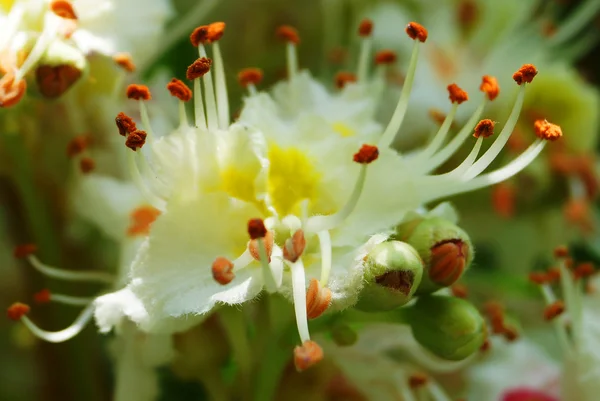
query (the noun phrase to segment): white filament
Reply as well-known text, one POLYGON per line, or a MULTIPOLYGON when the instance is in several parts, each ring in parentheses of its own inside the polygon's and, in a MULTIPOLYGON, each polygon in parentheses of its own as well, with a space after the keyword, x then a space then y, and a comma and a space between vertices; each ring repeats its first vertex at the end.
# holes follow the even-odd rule
POLYGON ((53 332, 42 330, 30 320, 27 316, 23 316, 21 320, 26 327, 36 336, 48 342, 57 343, 63 342, 73 338, 82 331, 92 318, 94 310, 94 304, 89 304, 76 319, 71 326, 59 331, 53 332))
POLYGON ((145 101, 140 99, 139 101, 138 99, 142 122, 147 133, 147 136, 146 141, 152 143, 154 139, 154 133, 151 126, 147 108, 145 101))
POLYGON ((50 296, 50 301, 62 304, 76 306, 85 306, 90 304, 95 298, 73 296, 61 294, 51 293, 50 296))
POLYGON ((218 117, 219 128, 226 129, 229 124, 229 103, 224 68, 224 64, 220 49, 218 42, 213 43, 213 49, 215 73, 216 93, 218 117))
POLYGON ((179 100, 179 111, 180 127, 187 127, 188 125, 187 115, 186 111, 185 102, 181 100, 179 100))
MULTIPOLYGON (((212 78, 212 71, 208 71, 202 78, 203 79, 205 94, 206 116, 208 130, 212 132, 217 129, 218 123, 217 109, 215 97, 215 93, 212 78)), ((200 57, 207 57, 207 53, 203 44, 199 44, 198 48, 200 57)))
POLYGON ((195 126, 199 128, 207 128, 206 123, 206 118, 204 109, 203 94, 202 96, 201 84, 199 79, 194 79, 194 112, 195 126))
POLYGON ((258 249, 263 278, 266 288, 268 292, 275 292, 277 288, 277 284, 273 275, 273 273, 269 264, 269 256, 268 256, 263 238, 256 238, 258 249))
POLYGON ((361 46, 358 65, 357 78, 358 82, 363 83, 366 81, 368 74, 369 58, 370 52, 371 54, 372 40, 370 36, 368 37, 363 37, 361 41, 361 46))
POLYGON ((319 241, 321 254, 321 276, 320 283, 324 288, 328 283, 332 265, 332 246, 331 239, 329 231, 325 230, 317 233, 319 241))
POLYGON ((291 269, 292 281, 293 297, 296 321, 299 334, 302 342, 310 340, 310 336, 308 328, 308 323, 306 299, 306 282, 303 262, 300 258, 296 263, 288 263, 291 269))
POLYGON ((446 138, 455 116, 458 108, 458 104, 453 103, 450 111, 444 120, 438 131, 431 142, 420 152, 414 157, 420 161, 428 159, 435 154, 443 143, 446 138))
POLYGON ((98 282, 111 284, 115 281, 115 277, 113 275, 103 272, 90 272, 72 271, 61 269, 44 264, 34 255, 29 255, 27 258, 32 266, 41 273, 49 277, 67 281, 79 281, 98 282))

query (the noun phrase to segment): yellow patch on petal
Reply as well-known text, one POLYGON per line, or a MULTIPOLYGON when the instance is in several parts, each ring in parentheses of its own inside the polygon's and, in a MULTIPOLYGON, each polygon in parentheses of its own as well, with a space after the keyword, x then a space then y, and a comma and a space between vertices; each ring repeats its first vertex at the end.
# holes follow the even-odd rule
POLYGON ((252 203, 256 203, 255 194, 254 182, 256 175, 255 171, 251 170, 243 170, 233 167, 228 167, 221 172, 222 190, 229 194, 231 196, 238 199, 252 203))
POLYGON ((15 0, 0 0, 0 9, 1 9, 8 13, 13 5, 14 1, 15 0))
POLYGON ((334 122, 332 125, 332 129, 343 137, 350 137, 355 135, 355 131, 346 124, 342 122, 334 122))
POLYGON ((268 152, 268 157, 270 161, 270 166, 268 178, 268 192, 270 196, 272 204, 281 216, 291 214, 300 215, 299 205, 301 201, 305 200, 314 201, 318 184, 321 177, 314 167, 315 163, 303 152, 295 148, 282 149, 276 145, 271 145, 268 152))

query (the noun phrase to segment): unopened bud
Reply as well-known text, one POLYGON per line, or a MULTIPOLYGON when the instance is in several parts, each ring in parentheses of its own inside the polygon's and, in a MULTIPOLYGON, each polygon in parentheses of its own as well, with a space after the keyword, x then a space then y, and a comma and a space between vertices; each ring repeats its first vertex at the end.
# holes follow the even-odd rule
POLYGON ((422 220, 415 226, 410 227, 410 232, 405 241, 414 247, 424 262, 424 274, 417 292, 419 294, 431 293, 443 287, 451 286, 461 277, 471 263, 473 256, 473 249, 468 235, 460 228, 450 221, 437 217, 422 220))
POLYGON ((365 274, 363 278, 365 284, 362 290, 356 308, 366 311, 384 311, 394 309, 407 303, 412 297, 419 286, 423 275, 423 262, 414 248, 406 243, 398 241, 391 241, 378 244, 365 258, 365 274))
POLYGON ((486 330, 485 321, 476 308, 466 300, 454 297, 434 295, 426 295, 418 298, 416 303, 407 309, 406 317, 411 327, 414 338, 424 347, 439 357, 449 360, 462 360, 479 350, 486 338, 486 330))

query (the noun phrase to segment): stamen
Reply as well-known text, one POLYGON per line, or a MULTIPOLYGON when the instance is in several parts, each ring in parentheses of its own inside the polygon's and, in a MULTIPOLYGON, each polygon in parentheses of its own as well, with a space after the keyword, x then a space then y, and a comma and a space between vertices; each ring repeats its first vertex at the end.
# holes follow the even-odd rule
POLYGON ((17 79, 15 75, 11 72, 7 72, 0 80, 0 107, 5 108, 11 107, 16 105, 20 101, 24 95, 27 87, 25 79, 17 79))
POLYGON ((85 135, 79 135, 71 140, 68 144, 66 153, 69 158, 72 158, 84 152, 87 148, 88 140, 85 135))
POLYGON ((566 258, 570 256, 569 250, 567 246, 565 245, 560 245, 555 248, 553 252, 555 258, 566 258))
POLYGON ((496 78, 485 74, 482 78, 482 82, 479 88, 482 92, 486 93, 489 100, 492 101, 498 96, 500 88, 496 78))
POLYGON ((504 330, 502 334, 504 337, 508 342, 512 342, 516 341, 519 337, 519 334, 515 327, 509 326, 505 327, 504 326, 504 330))
POLYGON ((449 286, 458 280, 464 272, 466 261, 469 256, 469 248, 467 244, 460 240, 447 240, 434 245, 431 249, 431 255, 430 266, 428 271, 428 275, 432 282, 445 287, 449 286))
POLYGON ((318 280, 313 278, 310 281, 308 290, 306 295, 307 311, 307 315, 308 319, 315 319, 321 316, 326 311, 330 304, 332 295, 331 290, 326 287, 322 287, 318 280))
POLYGON ((226 25, 224 22, 215 22, 208 25, 207 40, 208 38, 209 43, 213 43, 219 40, 223 36, 226 25))
POLYGON ((228 284, 236 277, 233 271, 234 265, 230 260, 224 257, 219 257, 215 259, 212 265, 212 271, 213 277, 219 284, 224 285, 228 284))
MULTIPOLYGON (((215 95, 213 86, 212 77, 209 71, 212 64, 212 60, 206 57, 206 52, 203 44, 199 44, 198 49, 200 58, 199 58, 187 69, 187 78, 191 80, 202 77, 205 91, 206 113, 206 123, 209 131, 213 131, 217 126, 217 109, 215 95)), ((194 88, 200 88, 199 83, 197 87, 195 84, 194 88)))
POLYGON ((95 169, 95 162, 92 158, 88 157, 84 157, 80 160, 79 164, 80 170, 83 174, 87 174, 91 172, 95 169))
POLYGON ((425 28, 414 22, 410 22, 406 29, 408 35, 413 39, 417 39, 414 44, 412 53, 403 88, 397 105, 393 115, 379 142, 380 146, 390 147, 396 135, 402 124, 408 106, 408 102, 415 74, 419 51, 419 44, 427 39, 427 32, 425 28))
POLYGON ((283 25, 278 27, 276 31, 276 36, 281 40, 285 42, 290 42, 297 45, 300 41, 299 35, 296 29, 288 25, 283 25))
POLYGON ((228 94, 225 77, 224 64, 219 45, 217 40, 221 38, 224 32, 225 27, 225 23, 220 22, 209 25, 209 37, 213 45, 213 54, 214 58, 216 94, 218 118, 219 127, 222 129, 226 129, 229 124, 229 107, 228 94))
POLYGON ((80 78, 82 74, 80 69, 68 64, 65 64, 56 66, 42 65, 36 68, 35 73, 37 86, 40 92, 44 97, 52 99, 60 97, 63 94, 80 78))
MULTIPOLYGON (((139 169, 136 162, 136 153, 128 152, 127 160, 129 172, 133 181, 136 185, 140 191, 149 203, 158 209, 164 209, 166 203, 164 199, 158 196, 151 190, 148 187, 145 183, 142 177, 139 169)), ((140 154, 140 158, 144 156, 140 154)))
POLYGON ((269 264, 270 257, 267 251, 265 243, 265 237, 267 236, 268 232, 262 219, 256 218, 248 221, 248 231, 251 241, 255 240, 258 246, 258 259, 261 264, 263 279, 266 287, 269 292, 276 291, 277 285, 269 264))
POLYGON ((357 77, 359 82, 363 82, 367 79, 369 62, 369 54, 371 53, 372 41, 371 37, 373 28, 373 22, 368 19, 363 19, 360 24, 358 31, 359 35, 362 39, 361 42, 361 46, 358 64, 357 77))
POLYGON ((208 43, 209 27, 208 25, 204 25, 196 28, 193 31, 190 35, 190 40, 191 44, 195 47, 197 47, 201 44, 206 43, 208 43))
POLYGON ((347 83, 352 83, 357 81, 357 77, 353 73, 344 71, 339 71, 336 75, 334 79, 335 85, 338 89, 343 89, 347 83))
POLYGON ((254 240, 260 238, 264 238, 267 234, 267 230, 262 219, 257 218, 249 220, 248 225, 248 233, 251 239, 254 240))
POLYGON ((111 275, 103 272, 90 272, 72 271, 60 269, 41 263, 33 253, 35 253, 37 249, 35 245, 31 244, 26 244, 15 247, 14 254, 16 258, 26 258, 34 268, 46 276, 67 281, 84 281, 108 283, 113 283, 115 278, 111 275))
POLYGON ((418 23, 414 22, 410 22, 406 27, 405 30, 408 35, 411 39, 420 41, 421 42, 425 42, 427 39, 428 33, 425 27, 418 23))
POLYGON ((460 88, 459 86, 454 83, 449 85, 448 85, 447 89, 449 93, 449 98, 452 103, 455 103, 460 104, 468 100, 468 93, 460 88))
POLYGON ((296 46, 300 43, 300 39, 296 29, 290 26, 285 25, 279 27, 276 32, 276 36, 282 41, 286 42, 286 52, 288 79, 289 81, 293 81, 297 75, 298 69, 298 64, 296 50, 296 46))
POLYGON ((289 263, 290 269, 291 267, 292 291, 297 328, 302 342, 310 341, 310 336, 308 327, 308 323, 306 299, 306 287, 304 266, 300 258, 296 263, 289 263))
POLYGON ((60 294, 51 293, 48 289, 44 289, 33 295, 36 303, 41 304, 52 302, 68 305, 75 306, 84 306, 88 305, 93 302, 94 298, 84 297, 78 297, 60 294))
POLYGON ((115 121, 121 136, 126 136, 127 134, 135 132, 137 130, 135 122, 128 116, 122 112, 120 112, 115 119, 115 121))
POLYGON ((579 227, 580 230, 585 233, 591 233, 594 229, 594 224, 592 212, 588 201, 584 199, 570 199, 563 208, 563 213, 567 222, 579 227))
POLYGON ((136 130, 128 135, 125 144, 127 147, 136 152, 138 148, 142 148, 145 143, 147 137, 147 133, 144 131, 140 130, 136 130))
POLYGON ((495 122, 489 119, 486 119, 482 120, 476 125, 473 136, 476 138, 482 137, 485 138, 492 136, 494 134, 494 130, 495 122))
POLYGON ((48 342, 59 343, 71 339, 81 332, 90 321, 92 319, 94 310, 94 304, 92 303, 87 306, 76 319, 72 325, 65 329, 55 332, 46 331, 41 329, 30 320, 27 316, 23 315, 20 319, 31 332, 36 336, 48 342))
POLYGON ((317 233, 319 239, 321 255, 321 274, 320 283, 323 287, 327 285, 332 265, 332 246, 329 231, 324 230, 317 233))
POLYGON ((294 263, 301 257, 304 250, 306 246, 306 241, 303 230, 299 229, 300 230, 295 231, 291 238, 287 239, 283 248, 283 255, 284 259, 294 263))
POLYGON ((314 216, 308 219, 305 226, 306 233, 315 233, 332 229, 340 224, 352 213, 358 202, 364 186, 366 178, 367 166, 378 158, 379 152, 376 146, 364 144, 361 148, 353 157, 354 161, 362 165, 359 175, 352 193, 348 201, 343 208, 333 215, 323 216, 314 216))
POLYGON ((25 315, 29 313, 30 309, 31 308, 27 305, 19 302, 16 302, 11 305, 7 310, 7 314, 8 318, 14 321, 18 321, 22 319, 25 315))
POLYGON ((565 306, 563 302, 564 301, 558 300, 551 304, 546 307, 544 311, 544 316, 545 320, 549 321, 552 320, 561 314, 565 311, 565 306))
POLYGON ((468 295, 468 289, 466 285, 458 283, 455 284, 450 287, 452 294, 452 295, 457 298, 466 299, 468 295))
POLYGON ((154 221, 160 216, 161 212, 153 206, 148 205, 144 205, 137 208, 132 211, 130 215, 131 222, 126 232, 128 237, 141 236, 145 236, 149 235, 151 226, 154 221))
POLYGON ((541 139, 549 140, 554 141, 558 139, 563 136, 560 126, 551 123, 546 120, 537 120, 534 124, 534 128, 536 135, 541 139))
POLYGON ((586 263, 581 263, 575 268, 574 273, 574 278, 576 279, 587 278, 595 274, 596 271, 594 265, 590 262, 584 262, 586 263))
POLYGON ((150 91, 148 87, 144 85, 130 84, 126 90, 126 94, 129 99, 140 100, 151 100, 151 95, 150 91))
POLYGON ((263 76, 263 71, 258 68, 247 68, 242 70, 238 74, 238 81, 242 87, 247 88, 252 96, 253 95, 256 94, 256 90, 255 86, 262 82, 263 76))
POLYGON ((397 60, 397 53, 391 50, 382 50, 380 51, 379 51, 375 54, 374 61, 376 65, 385 65, 394 64, 397 60))
MULTIPOLYGON (((270 264, 271 260, 271 257, 274 245, 274 236, 272 231, 268 231, 263 240, 267 256, 267 260, 270 264)), ((259 248, 259 239, 254 239, 249 242, 248 246, 248 250, 253 258, 258 261, 261 261, 260 257, 259 248)))
POLYGON ((513 74, 513 79, 518 85, 522 85, 524 83, 531 83, 534 78, 538 72, 535 66, 531 64, 524 64, 518 71, 513 74))
POLYGON ((70 1, 60 0, 52 0, 50 3, 50 9, 53 13, 62 18, 76 20, 77 16, 70 1))
POLYGON ((316 342, 312 341, 305 341, 302 345, 295 347, 294 352, 294 365, 298 371, 303 371, 309 368, 322 360, 324 355, 322 349, 316 342))
POLYGON ((172 96, 177 98, 183 102, 188 102, 192 97, 192 92, 190 88, 184 83, 182 81, 175 78, 173 78, 166 86, 171 95, 172 96))
POLYGON ((421 388, 427 384, 428 382, 428 378, 425 374, 419 373, 415 373, 417 374, 412 374, 409 378, 409 384, 410 388, 414 390, 415 389, 421 388))
POLYGON ((549 276, 546 273, 542 272, 530 272, 528 276, 529 281, 535 284, 540 285, 544 285, 550 282, 549 276))
POLYGON ((500 216, 504 218, 510 218, 514 216, 516 207, 516 190, 514 186, 509 183, 503 182, 495 186, 492 190, 492 205, 495 212, 500 216))
POLYGON ((135 64, 134 63, 130 54, 126 53, 118 53, 113 56, 113 59, 117 65, 118 65, 128 72, 135 72, 136 68, 135 64))

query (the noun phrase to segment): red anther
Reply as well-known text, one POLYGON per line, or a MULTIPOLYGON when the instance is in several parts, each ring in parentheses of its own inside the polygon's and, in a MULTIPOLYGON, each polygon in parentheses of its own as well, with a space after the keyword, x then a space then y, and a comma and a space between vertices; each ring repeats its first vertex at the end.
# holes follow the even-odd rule
POLYGON ((427 384, 428 380, 428 379, 427 375, 420 373, 415 373, 410 376, 408 382, 409 380, 409 385, 411 389, 416 389, 421 387, 427 384))
POLYGON ((278 27, 276 31, 276 37, 285 42, 289 42, 297 45, 300 43, 300 39, 298 33, 296 29, 288 25, 283 25, 278 27))
POLYGON ((464 299, 467 298, 468 294, 468 290, 467 286, 463 284, 458 283, 451 286, 451 291, 453 296, 464 299))
POLYGON ((264 238, 267 234, 267 230, 262 219, 258 218, 248 220, 248 233, 251 240, 260 238, 264 238))
POLYGON ((411 22, 406 26, 405 30, 409 37, 414 40, 417 39, 421 42, 425 42, 427 38, 428 34, 427 29, 420 24, 415 22, 411 22))
POLYGON ((330 305, 332 294, 330 289, 322 286, 318 280, 313 278, 310 281, 309 287, 306 295, 307 309, 307 313, 308 319, 315 319, 322 315, 330 305))
POLYGON ((128 228, 126 233, 128 237, 141 236, 145 236, 149 235, 151 226, 154 221, 160 216, 161 212, 157 209, 152 206, 148 205, 143 205, 133 210, 130 214, 130 224, 128 228))
POLYGON ((447 240, 434 245, 431 249, 431 257, 429 265, 428 274, 431 281, 438 285, 446 287, 451 285, 457 281, 463 273, 466 265, 466 261, 469 256, 469 247, 467 243, 461 240, 447 240))
POLYGON ((491 346, 491 341, 488 339, 486 339, 480 347, 480 351, 482 352, 486 352, 490 350, 491 346))
POLYGON ((172 96, 177 98, 184 102, 188 102, 192 97, 192 92, 190 88, 184 83, 182 81, 175 78, 173 78, 166 86, 172 96))
POLYGON ((559 267, 551 267, 548 271, 546 276, 548 281, 546 282, 551 283, 555 282, 559 280, 561 276, 561 271, 559 267))
POLYGON ((309 368, 322 360, 324 355, 322 349, 315 341, 307 340, 300 346, 295 347, 294 352, 294 365, 298 371, 303 371, 309 368))
POLYGON ((489 100, 492 101, 498 96, 500 88, 497 79, 492 76, 486 75, 482 77, 482 82, 479 88, 482 92, 486 93, 489 100))
POLYGON ((11 107, 17 104, 22 98, 25 95, 27 87, 25 79, 15 80, 15 75, 11 72, 7 72, 0 80, 0 108, 6 108, 11 107))
POLYGON ((565 258, 570 256, 569 250, 567 246, 563 245, 556 247, 553 252, 555 258, 565 258))
POLYGON ((31 308, 27 305, 19 302, 16 302, 11 305, 7 310, 7 314, 8 318, 15 321, 19 321, 23 316, 29 313, 30 309, 31 308))
POLYGON ((449 98, 453 104, 454 103, 460 104, 468 100, 468 93, 460 88, 457 84, 454 83, 447 86, 447 89, 449 93, 449 98))
POLYGON ((520 387, 508 390, 502 394, 500 401, 559 401, 559 399, 544 392, 533 388, 520 387))
POLYGON ((516 190, 514 186, 507 182, 502 182, 493 187, 492 192, 492 205, 494 210, 499 216, 507 219, 512 217, 515 215, 516 205, 516 190))
POLYGON ((574 275, 576 279, 585 278, 589 277, 595 274, 596 269, 595 268, 592 262, 585 262, 577 265, 574 270, 574 275))
POLYGON ((369 164, 377 159, 379 155, 379 152, 377 147, 373 145, 364 144, 360 149, 353 157, 353 161, 360 164, 369 164))
POLYGON ((51 300, 51 292, 47 289, 42 289, 42 290, 34 294, 34 301, 39 304, 49 303, 51 300))
POLYGON ((441 111, 437 109, 429 109, 428 114, 435 123, 439 125, 442 125, 446 118, 446 114, 445 114, 441 111))
POLYGON ((373 24, 372 20, 368 19, 364 19, 360 22, 359 26, 358 31, 359 36, 363 37, 367 37, 371 35, 373 30, 373 24))
POLYGON ((502 335, 503 333, 504 338, 509 342, 513 342, 517 340, 519 336, 519 334, 515 327, 509 326, 505 326, 502 335))
POLYGON ((374 61, 376 65, 381 65, 392 64, 396 62, 397 60, 397 53, 391 50, 389 50, 385 49, 377 52, 374 57, 374 61))
POLYGON ((306 241, 303 230, 299 229, 293 234, 291 238, 287 239, 283 248, 283 258, 291 262, 295 263, 302 255, 306 246, 306 241))
POLYGON ((513 74, 513 79, 518 85, 522 85, 524 83, 531 83, 534 78, 538 72, 536 68, 533 64, 525 64, 520 67, 518 71, 513 74))
POLYGON ((52 0, 50 3, 50 9, 53 13, 62 18, 76 20, 77 16, 70 1, 60 0, 52 0))
POLYGON ((336 65, 340 65, 344 64, 346 60, 348 55, 348 51, 344 48, 340 46, 338 46, 333 48, 329 51, 327 55, 327 59, 331 64, 336 65))
POLYGON ((29 243, 31 244, 22 244, 15 247, 13 253, 14 257, 17 258, 21 259, 26 257, 36 252, 37 252, 37 246, 34 244, 29 243))
POLYGON ((136 130, 128 135, 125 144, 127 147, 136 152, 138 148, 142 148, 145 143, 146 138, 148 134, 144 131, 140 130, 136 130))
POLYGON ((215 22, 208 25, 208 27, 207 38, 210 43, 217 41, 223 36, 226 25, 224 22, 215 22))
POLYGON ((205 57, 203 57, 196 60, 188 67, 186 72, 186 76, 188 80, 193 80, 201 77, 208 73, 212 64, 212 60, 205 57))
POLYGON ((224 257, 217 257, 212 265, 212 272, 214 280, 220 284, 225 285, 231 282, 235 277, 235 275, 233 271, 234 265, 230 260, 224 257))
POLYGON ((116 116, 115 121, 120 135, 124 136, 137 130, 135 122, 128 116, 122 112, 121 112, 116 116))
POLYGON ((463 0, 458 4, 457 15, 459 24, 465 29, 469 29, 473 27, 479 16, 480 12, 477 2, 470 0, 463 0))
POLYGON ((193 31, 190 35, 190 40, 192 44, 194 47, 198 47, 199 45, 204 43, 208 43, 209 27, 208 25, 204 25, 196 28, 193 31))
POLYGON ((136 68, 136 67, 130 54, 126 53, 118 53, 113 56, 113 59, 117 65, 118 65, 128 72, 134 72, 136 68))
POLYGON ((563 209, 563 213, 567 222, 568 222, 578 227, 582 232, 587 234, 592 232, 594 229, 594 222, 589 202, 585 199, 570 199, 563 209))
MULTIPOLYGON (((267 232, 263 239, 263 244, 264 244, 267 256, 267 260, 270 264, 274 243, 274 236, 272 231, 267 231, 267 232)), ((250 253, 255 260, 260 261, 260 254, 258 246, 258 241, 259 240, 255 239, 250 241, 248 245, 248 249, 250 253)))
POLYGON ((563 301, 559 300, 558 300, 547 306, 544 310, 544 316, 545 320, 549 321, 552 320, 564 312, 565 308, 563 301))
POLYGON ((481 136, 485 138, 492 136, 494 134, 494 130, 495 122, 489 119, 486 119, 479 121, 474 130, 474 132, 473 136, 477 138, 481 137, 481 136))
POLYGON ((130 84, 126 90, 126 94, 129 99, 142 100, 151 100, 151 95, 150 91, 148 87, 144 85, 130 84))
POLYGON ((549 277, 546 273, 542 272, 530 272, 528 276, 530 282, 531 282, 538 285, 543 285, 548 283, 551 281, 549 277))
POLYGON ((262 81, 263 77, 263 71, 258 68, 245 68, 238 73, 238 81, 242 87, 246 88, 250 84, 254 85, 258 85, 262 81))
POLYGON ((335 85, 338 89, 340 89, 344 88, 347 83, 357 82, 357 78, 354 73, 343 71, 339 71, 336 75, 334 79, 335 85))
POLYGON ((69 141, 67 148, 67 157, 71 158, 82 153, 86 149, 88 142, 86 135, 79 135, 69 141))
POLYGON ((35 72, 36 78, 36 82, 40 92, 44 97, 53 99, 59 97, 63 94, 81 77, 82 73, 79 69, 74 66, 66 64, 56 66, 42 65, 36 68, 35 72))
POLYGON ((95 169, 95 162, 92 158, 88 157, 84 157, 79 161, 80 170, 83 174, 87 174, 91 172, 95 169))
POLYGON ((537 120, 534 124, 534 128, 536 135, 541 139, 549 140, 554 141, 558 139, 563 136, 560 126, 551 123, 546 120, 537 120))

